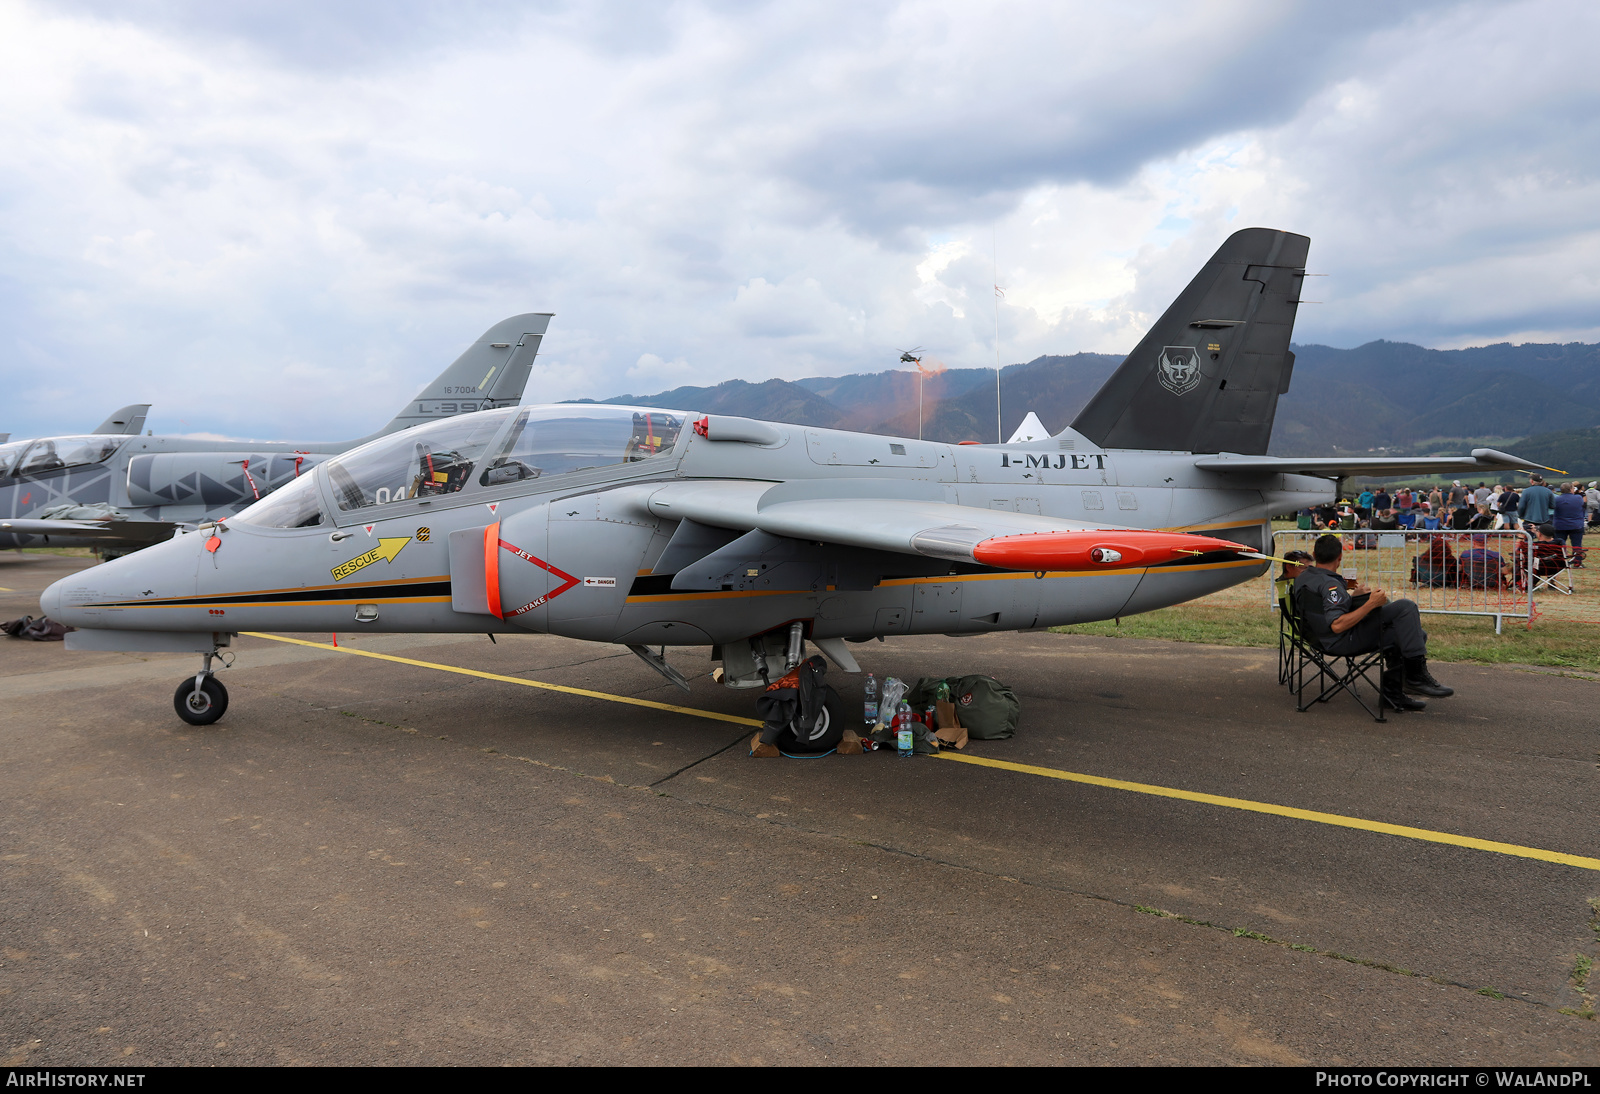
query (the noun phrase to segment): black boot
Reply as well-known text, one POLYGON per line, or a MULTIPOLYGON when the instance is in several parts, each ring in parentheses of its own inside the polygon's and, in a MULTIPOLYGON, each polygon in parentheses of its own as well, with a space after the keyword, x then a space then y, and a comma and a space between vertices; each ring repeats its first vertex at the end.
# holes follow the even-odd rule
POLYGON ((1426 702, 1413 698, 1405 693, 1403 672, 1397 669, 1385 669, 1380 676, 1380 707, 1387 706, 1397 711, 1420 711, 1426 708, 1426 702))
POLYGON ((1414 695, 1423 695, 1432 698, 1443 698, 1453 695, 1453 689, 1440 684, 1430 673, 1425 657, 1405 658, 1403 673, 1405 691, 1414 695))

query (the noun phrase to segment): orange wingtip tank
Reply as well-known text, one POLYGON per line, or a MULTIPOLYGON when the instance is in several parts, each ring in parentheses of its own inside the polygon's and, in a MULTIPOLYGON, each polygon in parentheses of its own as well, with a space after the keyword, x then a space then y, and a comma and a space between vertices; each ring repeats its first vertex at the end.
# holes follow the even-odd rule
POLYGON ((1174 532, 1130 530, 1122 531, 1045 532, 997 537, 978 544, 973 550, 974 560, 985 565, 1023 571, 1110 569, 1145 567, 1192 558, 1200 554, 1217 551, 1239 552, 1249 550, 1239 544, 1210 537, 1174 532))

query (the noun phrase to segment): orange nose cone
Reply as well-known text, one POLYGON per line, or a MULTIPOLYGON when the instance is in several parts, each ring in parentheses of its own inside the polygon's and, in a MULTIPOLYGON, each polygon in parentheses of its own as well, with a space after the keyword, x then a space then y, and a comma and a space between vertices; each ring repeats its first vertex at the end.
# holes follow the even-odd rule
POLYGON ((1139 568, 1190 558, 1207 552, 1246 550, 1241 545, 1212 537, 1161 531, 1128 530, 1116 531, 1049 532, 998 537, 979 543, 973 550, 975 560, 985 565, 1023 571, 1139 568))

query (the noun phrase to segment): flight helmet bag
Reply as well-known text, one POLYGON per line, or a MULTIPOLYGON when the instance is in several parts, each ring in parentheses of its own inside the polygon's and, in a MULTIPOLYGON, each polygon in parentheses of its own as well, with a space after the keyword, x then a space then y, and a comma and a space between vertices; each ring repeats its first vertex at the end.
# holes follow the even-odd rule
POLYGON ((908 696, 908 701, 915 707, 932 703, 940 683, 948 683, 951 699, 959 719, 971 739, 984 740, 1006 739, 1014 736, 1020 719, 1020 701, 1009 687, 986 675, 969 675, 960 677, 938 678, 921 678, 908 696))

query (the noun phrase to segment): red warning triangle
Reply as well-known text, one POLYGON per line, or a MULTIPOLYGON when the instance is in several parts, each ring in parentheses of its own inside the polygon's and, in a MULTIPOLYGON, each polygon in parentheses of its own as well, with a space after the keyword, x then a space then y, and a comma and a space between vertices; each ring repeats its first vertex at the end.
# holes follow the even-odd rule
POLYGON ((496 513, 498 508, 499 502, 494 503, 487 503, 487 507, 492 515, 496 513))
POLYGON ((375 528, 375 524, 369 524, 364 526, 364 529, 369 536, 372 535, 375 528))

